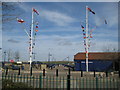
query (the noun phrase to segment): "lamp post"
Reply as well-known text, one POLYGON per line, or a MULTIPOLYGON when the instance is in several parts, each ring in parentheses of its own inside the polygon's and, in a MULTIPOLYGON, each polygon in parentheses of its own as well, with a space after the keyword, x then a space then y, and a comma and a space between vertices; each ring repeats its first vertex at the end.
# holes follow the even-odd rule
POLYGON ((6 51, 4 51, 4 63, 6 60, 6 51))

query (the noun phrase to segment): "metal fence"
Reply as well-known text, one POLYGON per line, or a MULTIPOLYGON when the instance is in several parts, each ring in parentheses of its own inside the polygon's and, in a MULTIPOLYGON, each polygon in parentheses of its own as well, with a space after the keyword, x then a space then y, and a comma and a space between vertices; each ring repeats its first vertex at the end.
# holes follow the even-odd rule
POLYGON ((82 88, 95 89, 104 89, 102 88, 108 89, 113 88, 111 89, 116 89, 118 90, 120 88, 119 83, 120 85, 120 78, 118 77, 96 77, 98 76, 94 77, 80 77, 67 75, 65 76, 43 76, 42 74, 38 75, 32 75, 32 76, 28 74, 20 74, 22 75, 14 74, 7 74, 7 76, 4 72, 2 75, 2 79, 7 80, 12 80, 14 82, 20 82, 30 85, 28 86, 32 86, 34 88, 58 88, 67 89, 69 90, 71 88, 77 89, 81 88, 82 90, 82 88))

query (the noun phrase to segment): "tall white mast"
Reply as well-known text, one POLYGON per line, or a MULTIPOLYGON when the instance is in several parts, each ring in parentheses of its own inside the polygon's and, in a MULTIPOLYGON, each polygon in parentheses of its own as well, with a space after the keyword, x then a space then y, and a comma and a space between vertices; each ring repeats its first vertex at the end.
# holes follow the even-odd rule
POLYGON ((86 6, 86 70, 88 73, 88 9, 87 11, 88 6, 86 6))
POLYGON ((30 72, 31 70, 32 64, 31 66, 32 62, 32 57, 33 51, 32 53, 33 49, 33 16, 34 18, 33 14, 34 16, 33 7, 32 10, 32 22, 30 35, 30 72))

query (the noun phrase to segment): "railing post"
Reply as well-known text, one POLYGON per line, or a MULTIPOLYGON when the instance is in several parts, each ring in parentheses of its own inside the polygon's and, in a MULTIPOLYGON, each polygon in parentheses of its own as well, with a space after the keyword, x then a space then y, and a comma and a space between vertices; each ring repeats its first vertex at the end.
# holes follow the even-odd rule
POLYGON ((58 69, 56 69, 56 75, 58 78, 58 69))
POLYGON ((119 70, 119 79, 120 77, 120 68, 119 70))
POLYGON ((70 75, 67 75, 67 90, 70 90, 70 75))
POLYGON ((83 71, 81 69, 81 77, 83 77, 83 71))
POLYGON ((106 77, 108 77, 108 72, 106 70, 106 77))
POLYGON ((71 73, 70 69, 69 67, 68 74, 69 75, 71 74, 70 71, 71 73))
POLYGON ((18 74, 19 76, 20 74, 20 69, 19 67, 18 74))
POLYGON ((95 71, 94 69, 94 78, 96 76, 95 71))
POLYGON ((32 77, 32 67, 31 65, 30 74, 32 77))
POLYGON ((98 77, 96 77, 96 90, 98 90, 98 77))
POLYGON ((8 73, 8 68, 6 68, 6 76, 8 73))
POLYGON ((45 76, 45 69, 43 69, 43 76, 45 76))
POLYGON ((40 73, 39 82, 39 88, 42 88, 42 75, 40 73))

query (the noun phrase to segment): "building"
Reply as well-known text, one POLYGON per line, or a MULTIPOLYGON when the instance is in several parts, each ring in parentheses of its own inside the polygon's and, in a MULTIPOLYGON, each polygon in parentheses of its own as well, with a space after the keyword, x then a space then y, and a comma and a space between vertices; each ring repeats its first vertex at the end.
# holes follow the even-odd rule
MULTIPOLYGON (((118 60, 118 58, 120 54, 120 53, 116 52, 90 52, 89 54, 89 58, 88 63, 89 61, 88 67, 89 65, 88 69, 89 67, 89 71, 95 71, 93 70, 98 71, 107 71, 112 70, 114 65, 114 61, 118 60)), ((75 69, 76 71, 80 71, 81 70, 86 71, 86 54, 84 53, 76 53, 78 54, 74 55, 75 69)))

